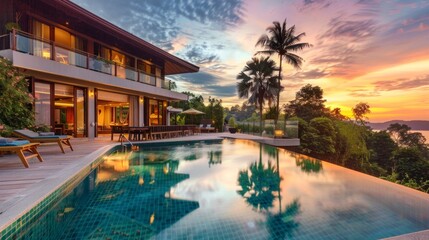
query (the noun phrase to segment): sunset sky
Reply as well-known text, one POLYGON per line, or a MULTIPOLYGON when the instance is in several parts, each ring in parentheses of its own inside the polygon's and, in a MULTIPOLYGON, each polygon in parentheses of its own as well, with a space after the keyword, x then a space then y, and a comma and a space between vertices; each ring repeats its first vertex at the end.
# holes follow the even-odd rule
POLYGON ((274 21, 283 21, 286 17, 288 26, 296 25, 297 33, 306 32, 303 42, 309 42, 314 46, 297 53, 305 59, 301 71, 288 66, 284 68, 282 82, 286 89, 281 95, 281 104, 294 99, 296 92, 306 84, 318 85, 323 89, 327 104, 330 108, 340 107, 345 114, 350 114, 350 109, 360 102, 367 102, 371 107, 370 122, 378 122, 395 119, 408 120, 429 120, 429 1, 391 0, 251 0, 244 1, 238 0, 132 0, 128 1, 116 0, 72 0, 77 4, 153 44, 200 67, 201 72, 169 77, 176 80, 180 91, 190 91, 208 97, 221 98, 225 107, 241 104, 245 99, 239 99, 236 92, 236 76, 259 48, 255 47, 256 41, 274 21))

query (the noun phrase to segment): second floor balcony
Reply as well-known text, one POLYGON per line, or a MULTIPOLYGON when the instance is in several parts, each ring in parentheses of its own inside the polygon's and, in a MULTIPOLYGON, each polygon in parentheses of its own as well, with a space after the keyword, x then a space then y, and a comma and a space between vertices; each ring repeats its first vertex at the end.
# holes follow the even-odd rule
POLYGON ((87 52, 68 48, 58 45, 54 42, 38 38, 30 34, 20 31, 14 31, 9 34, 0 36, 0 50, 8 49, 54 61, 64 64, 78 67, 117 77, 118 78, 158 87, 165 89, 171 90, 169 81, 143 71, 136 68, 119 64, 111 60, 105 59, 87 52))

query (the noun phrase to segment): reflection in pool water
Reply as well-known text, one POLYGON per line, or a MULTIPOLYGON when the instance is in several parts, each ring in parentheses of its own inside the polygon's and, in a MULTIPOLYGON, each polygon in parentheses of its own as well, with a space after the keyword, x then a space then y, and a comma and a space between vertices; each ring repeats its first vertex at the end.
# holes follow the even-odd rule
POLYGON ((428 195, 312 158, 250 141, 232 140, 226 139, 222 141, 206 142, 191 142, 159 145, 149 144, 140 145, 140 152, 113 152, 78 186, 65 198, 48 212, 38 223, 21 237, 39 239, 144 239, 154 237, 158 239, 304 239, 375 239, 422 230, 429 228, 429 203, 428 195))
POLYGON ((248 169, 242 170, 239 172, 238 183, 241 188, 238 192, 255 211, 260 212, 266 215, 266 221, 265 223, 270 236, 275 239, 284 239, 286 235, 291 238, 293 229, 299 226, 294 217, 300 213, 300 206, 298 198, 294 200, 291 204, 287 205, 285 211, 282 211, 280 185, 282 178, 279 173, 279 155, 275 148, 267 146, 264 148, 269 155, 276 157, 276 166, 273 165, 271 159, 267 163, 266 167, 262 160, 262 145, 260 145, 260 150, 259 161, 251 163, 248 169), (278 200, 278 212, 274 213, 268 211, 273 208, 273 204, 276 199, 278 200))

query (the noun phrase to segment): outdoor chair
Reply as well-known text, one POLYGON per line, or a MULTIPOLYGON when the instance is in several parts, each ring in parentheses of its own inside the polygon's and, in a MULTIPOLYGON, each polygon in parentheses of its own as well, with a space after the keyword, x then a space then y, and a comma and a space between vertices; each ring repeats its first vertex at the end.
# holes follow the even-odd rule
POLYGON ((30 168, 29 167, 28 159, 35 157, 37 157, 40 162, 43 162, 43 159, 37 149, 37 146, 41 145, 38 143, 30 143, 29 141, 25 140, 14 140, 6 138, 1 138, 0 136, 0 153, 9 152, 15 152, 18 156, 23 164, 26 168, 30 168), (24 152, 28 152, 31 154, 29 155, 25 155, 24 152))
POLYGON ((57 143, 61 149, 62 152, 65 153, 63 146, 63 144, 70 147, 70 148, 73 152, 73 148, 70 142, 70 137, 69 137, 65 135, 53 135, 55 134, 51 132, 45 133, 47 132, 43 132, 37 133, 30 130, 14 130, 14 135, 27 140, 31 142, 32 143, 57 143))

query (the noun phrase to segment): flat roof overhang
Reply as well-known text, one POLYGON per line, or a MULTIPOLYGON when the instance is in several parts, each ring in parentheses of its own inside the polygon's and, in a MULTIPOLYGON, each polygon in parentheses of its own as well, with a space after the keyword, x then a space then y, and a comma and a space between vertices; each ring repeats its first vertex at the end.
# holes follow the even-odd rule
POLYGON ((132 34, 106 20, 92 13, 72 2, 68 0, 38 0, 63 13, 63 15, 69 16, 74 19, 79 19, 83 23, 87 23, 92 27, 102 31, 111 36, 114 36, 148 53, 164 60, 165 62, 164 70, 166 75, 196 72, 199 72, 199 67, 175 56, 159 48, 132 34))
POLYGON ((1 50, 0 55, 12 61, 13 65, 14 66, 23 70, 24 74, 49 81, 77 86, 98 88, 104 90, 108 90, 121 93, 133 95, 142 95, 157 99, 172 101, 188 100, 188 96, 185 94, 142 83, 120 78, 110 75, 70 65, 62 64, 58 62, 27 54, 11 50, 1 50))

